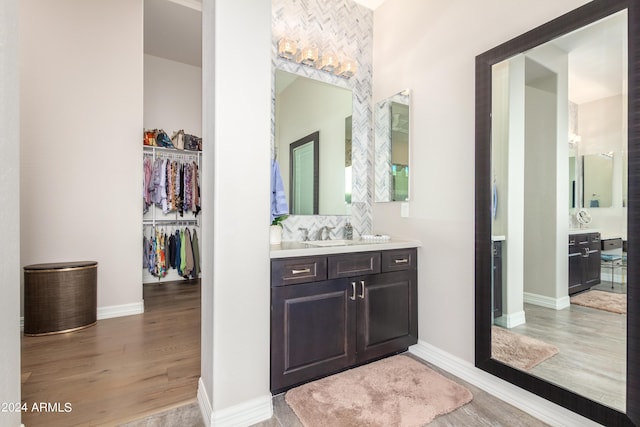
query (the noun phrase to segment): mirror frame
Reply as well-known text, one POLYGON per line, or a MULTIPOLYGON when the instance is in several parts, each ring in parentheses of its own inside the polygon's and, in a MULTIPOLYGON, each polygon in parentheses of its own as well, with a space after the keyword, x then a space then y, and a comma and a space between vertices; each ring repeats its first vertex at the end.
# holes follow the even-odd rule
POLYGON ((640 69, 640 0, 594 0, 576 9, 494 48, 476 57, 476 104, 475 217, 475 366, 537 395, 604 425, 628 426, 640 425, 640 331, 640 289, 636 286, 627 286, 627 358, 626 413, 621 412, 542 379, 504 364, 491 358, 491 276, 492 270, 491 241, 491 101, 492 65, 622 10, 627 9, 628 17, 628 201, 628 241, 632 242, 627 253, 628 259, 628 283, 638 283, 640 276, 640 212, 640 101, 639 93, 640 69))

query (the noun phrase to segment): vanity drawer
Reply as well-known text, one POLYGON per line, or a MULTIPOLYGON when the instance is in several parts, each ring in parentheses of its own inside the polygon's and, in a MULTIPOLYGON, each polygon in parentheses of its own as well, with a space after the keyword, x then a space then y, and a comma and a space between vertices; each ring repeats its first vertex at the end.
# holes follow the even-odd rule
POLYGON ((271 271, 271 280, 272 286, 281 286, 326 280, 327 276, 327 258, 323 256, 311 256, 309 257, 291 258, 272 260, 271 271))
POLYGON ((603 251, 615 249, 622 249, 623 244, 622 243, 622 239, 620 238, 612 238, 610 239, 602 239, 601 242, 601 248, 603 251))
POLYGON ((381 254, 381 268, 382 272, 389 272, 394 271, 416 269, 416 249, 401 249, 399 250, 395 250, 383 251, 381 254))
POLYGON ((381 258, 379 252, 364 252, 359 253, 328 256, 328 278, 330 279, 380 273, 381 258))

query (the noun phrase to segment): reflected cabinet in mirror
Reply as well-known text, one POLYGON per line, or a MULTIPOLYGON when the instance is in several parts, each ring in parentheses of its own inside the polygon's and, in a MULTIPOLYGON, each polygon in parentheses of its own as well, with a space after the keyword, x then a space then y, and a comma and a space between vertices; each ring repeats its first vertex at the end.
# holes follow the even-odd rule
POLYGON ((410 111, 410 91, 406 89, 377 103, 374 108, 375 148, 375 202, 405 201, 409 199, 409 157, 410 111))
POLYGON ((352 92, 347 89, 279 70, 275 71, 275 153, 281 172, 291 215, 348 215, 351 202, 351 140, 352 92))
POLYGON ((640 221, 638 190, 640 112, 638 95, 639 1, 596 0, 476 57, 476 363, 478 367, 604 425, 640 425, 640 348, 640 307, 637 252, 640 221))

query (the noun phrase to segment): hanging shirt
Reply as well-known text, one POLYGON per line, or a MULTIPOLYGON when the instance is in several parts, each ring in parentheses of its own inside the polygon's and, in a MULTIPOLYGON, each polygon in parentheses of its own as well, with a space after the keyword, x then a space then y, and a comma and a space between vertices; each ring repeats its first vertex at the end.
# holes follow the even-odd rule
POLYGON ((192 276, 195 278, 199 277, 200 271, 200 263, 199 248, 199 244, 197 234, 194 228, 192 238, 192 246, 194 265, 192 276))

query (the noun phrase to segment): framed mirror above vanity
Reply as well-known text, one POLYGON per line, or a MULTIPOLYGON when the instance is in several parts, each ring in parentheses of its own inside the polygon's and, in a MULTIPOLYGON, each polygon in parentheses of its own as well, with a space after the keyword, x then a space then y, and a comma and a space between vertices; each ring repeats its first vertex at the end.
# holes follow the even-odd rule
POLYGON ((352 131, 351 124, 353 97, 351 90, 327 83, 277 69, 275 75, 275 156, 280 166, 291 215, 348 215, 351 203, 352 171, 352 131))
POLYGON ((410 131, 410 89, 405 89, 392 96, 377 102, 374 108, 375 171, 375 202, 409 201, 409 166, 410 155, 409 151, 410 131))
POLYGON ((640 230, 640 106, 639 91, 640 1, 627 0, 595 0, 476 57, 476 364, 479 368, 604 425, 640 425, 640 304, 638 242, 640 230), (614 314, 611 310, 580 306, 574 297, 595 290, 613 295, 625 309, 614 314), (513 338, 530 342, 524 354, 547 353, 529 365, 519 365, 523 357, 509 358, 504 342, 513 338), (578 212, 593 218, 590 223, 576 220, 578 212), (607 264, 607 259, 619 260, 620 264, 607 264), (574 272, 581 271, 584 277, 578 279, 574 272))

